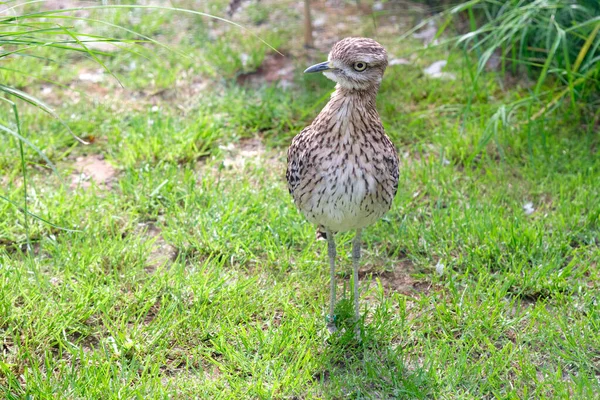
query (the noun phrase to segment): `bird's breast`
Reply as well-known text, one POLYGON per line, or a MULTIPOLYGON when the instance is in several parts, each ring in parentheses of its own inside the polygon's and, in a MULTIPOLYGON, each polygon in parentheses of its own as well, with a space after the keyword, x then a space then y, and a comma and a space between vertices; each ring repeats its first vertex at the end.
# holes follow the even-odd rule
POLYGON ((340 232, 363 227, 372 224, 388 210, 391 205, 380 195, 382 177, 378 176, 382 169, 377 167, 379 162, 374 154, 372 158, 365 154, 356 143, 349 142, 344 146, 341 140, 335 148, 322 149, 320 159, 315 160, 313 185, 307 185, 307 191, 300 196, 300 208, 310 221, 335 231, 340 232))

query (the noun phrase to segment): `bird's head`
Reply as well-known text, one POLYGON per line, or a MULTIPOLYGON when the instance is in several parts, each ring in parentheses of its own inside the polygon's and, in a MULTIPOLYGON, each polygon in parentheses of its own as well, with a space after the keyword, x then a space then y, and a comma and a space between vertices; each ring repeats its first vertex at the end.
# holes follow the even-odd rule
POLYGON ((386 50, 376 41, 368 38, 345 38, 335 44, 329 54, 328 61, 314 65, 303 71, 307 73, 323 72, 325 76, 347 89, 362 90, 366 90, 372 88, 378 88, 382 78, 388 62, 386 50))

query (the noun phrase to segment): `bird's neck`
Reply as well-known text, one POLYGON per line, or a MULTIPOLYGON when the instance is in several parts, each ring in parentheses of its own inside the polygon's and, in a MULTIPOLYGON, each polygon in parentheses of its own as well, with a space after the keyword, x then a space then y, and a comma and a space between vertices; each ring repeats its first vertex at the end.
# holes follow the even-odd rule
POLYGON ((347 88, 337 83, 336 89, 332 95, 328 105, 337 106, 339 107, 343 103, 359 108, 371 110, 371 109, 375 110, 376 98, 379 89, 379 85, 371 86, 365 89, 361 89, 347 88))
POLYGON ((342 87, 338 84, 329 101, 315 120, 312 125, 323 134, 344 137, 349 136, 353 137, 357 135, 372 131, 378 131, 381 125, 379 116, 376 110, 376 98, 378 87, 372 87, 367 90, 350 89, 342 87))

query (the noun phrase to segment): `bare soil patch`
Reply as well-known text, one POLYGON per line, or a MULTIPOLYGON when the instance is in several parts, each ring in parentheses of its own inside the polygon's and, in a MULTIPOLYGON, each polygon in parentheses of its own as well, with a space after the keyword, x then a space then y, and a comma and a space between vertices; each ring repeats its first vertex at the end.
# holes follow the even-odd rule
POLYGON ((223 161, 223 165, 228 168, 231 168, 235 170, 242 170, 247 162, 259 162, 263 157, 265 153, 265 147, 262 141, 258 136, 253 138, 246 138, 242 139, 237 143, 230 143, 225 146, 221 146, 221 150, 225 151, 227 154, 223 161))
POLYGON ((82 157, 78 157, 73 166, 74 172, 71 177, 71 188, 81 188, 86 189, 90 187, 93 181, 98 186, 105 189, 110 189, 112 181, 113 181, 117 174, 117 170, 113 167, 105 160, 103 155, 89 155, 82 157))
POLYGON ((152 224, 150 224, 141 226, 143 232, 150 240, 155 239, 151 251, 146 260, 146 265, 145 270, 150 273, 154 272, 158 268, 168 262, 171 262, 175 260, 177 256, 177 249, 166 241, 163 237, 160 229, 152 224))
MULTIPOLYGON (((46 0, 40 3, 43 10, 60 10, 75 9, 79 7, 87 7, 97 5, 92 1, 85 1, 63 0, 46 0)), ((81 18, 89 17, 91 11, 87 10, 75 10, 71 12, 71 15, 81 18)))
POLYGON ((414 273, 414 266, 409 260, 403 260, 394 265, 393 270, 376 270, 372 267, 365 270, 359 271, 359 279, 370 278, 372 282, 378 277, 387 293, 392 292, 400 293, 412 297, 421 293, 427 293, 431 287, 431 283, 426 281, 418 280, 412 277, 412 273, 414 273))
POLYGON ((292 86, 295 68, 290 57, 282 56, 278 54, 270 54, 265 57, 261 66, 255 71, 239 75, 237 79, 238 84, 243 85, 249 85, 255 87, 263 85, 266 83, 273 83, 278 82, 279 86, 283 88, 292 86))

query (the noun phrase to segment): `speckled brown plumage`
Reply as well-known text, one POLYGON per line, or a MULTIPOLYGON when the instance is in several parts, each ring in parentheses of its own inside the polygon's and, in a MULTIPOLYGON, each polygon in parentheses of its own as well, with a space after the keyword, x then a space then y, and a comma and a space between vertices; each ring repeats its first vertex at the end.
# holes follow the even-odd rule
POLYGON ((330 53, 328 61, 309 68, 306 72, 324 72, 326 76, 337 82, 336 89, 328 103, 314 121, 294 138, 288 151, 288 167, 286 175, 290 192, 298 208, 307 219, 326 231, 329 244, 330 265, 332 269, 332 300, 330 312, 330 329, 333 324, 335 245, 333 241, 333 233, 357 230, 353 254, 355 274, 355 304, 358 308, 357 275, 361 229, 374 223, 390 209, 398 187, 398 159, 396 150, 384 131, 379 115, 376 110, 376 97, 387 62, 386 50, 374 40, 363 38, 347 38, 335 44, 330 53))

